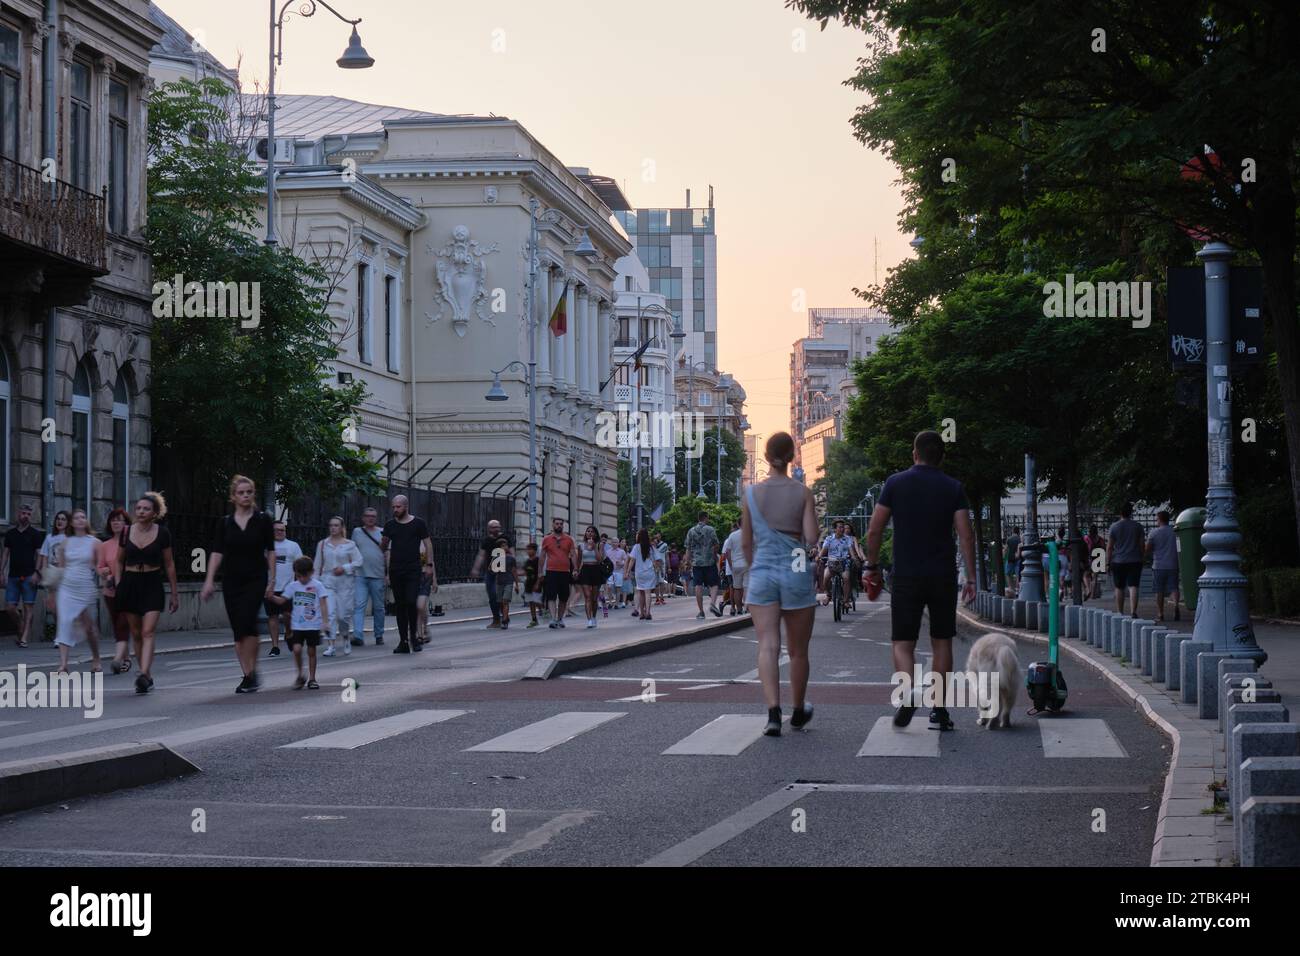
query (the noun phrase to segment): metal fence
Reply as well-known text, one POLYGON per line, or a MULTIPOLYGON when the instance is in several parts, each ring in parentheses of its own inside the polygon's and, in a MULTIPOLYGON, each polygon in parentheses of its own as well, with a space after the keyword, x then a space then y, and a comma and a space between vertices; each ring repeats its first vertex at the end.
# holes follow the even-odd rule
MULTIPOLYGON (((317 543, 328 535, 329 518, 336 515, 342 517, 348 534, 360 524, 363 511, 372 506, 379 512, 378 526, 382 526, 390 516, 389 498, 402 493, 409 498, 410 513, 423 519, 429 528, 438 578, 442 584, 468 579, 488 522, 494 519, 501 522, 504 536, 513 540, 513 500, 482 497, 474 494, 447 493, 390 486, 388 497, 348 496, 340 501, 324 501, 314 498, 306 499, 280 515, 287 523, 287 538, 298 544, 306 556, 314 555, 317 543)), ((225 513, 173 513, 163 521, 172 536, 173 552, 180 580, 203 580, 206 563, 197 558, 211 549, 217 525, 225 513)))

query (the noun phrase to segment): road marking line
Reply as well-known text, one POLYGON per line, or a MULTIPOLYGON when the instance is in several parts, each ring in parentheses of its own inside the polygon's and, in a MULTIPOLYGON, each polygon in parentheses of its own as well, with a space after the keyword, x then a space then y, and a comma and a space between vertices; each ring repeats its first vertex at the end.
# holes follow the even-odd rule
POLYGON ((78 855, 113 858, 138 857, 153 859, 164 859, 227 860, 245 862, 270 862, 275 863, 388 867, 393 866, 412 867, 464 865, 417 862, 304 858, 183 853, 159 853, 153 852, 50 848, 44 847, 34 848, 5 846, 0 849, 0 856, 6 853, 24 853, 78 855))
POLYGON ((679 867, 692 863, 806 796, 808 791, 785 788, 767 796, 703 831, 673 846, 640 864, 643 867, 679 867))
POLYGON ((617 699, 613 699, 605 701, 610 703, 637 702, 641 701, 648 702, 652 702, 651 697, 656 702, 658 698, 670 696, 665 692, 661 693, 647 694, 639 694, 617 699))
MULTIPOLYGON (((735 681, 742 682, 750 681, 758 678, 759 672, 757 668, 745 673, 734 679, 735 681)), ((789 655, 784 653, 780 655, 778 663, 778 669, 782 668, 790 662, 789 655)))
POLYGON ((171 719, 165 715, 156 717, 107 718, 88 719, 76 725, 56 728, 0 738, 0 750, 17 748, 33 744, 102 732, 171 719))
POLYGON ((0 727, 17 725, 23 723, 23 721, 0 721, 0 727))
POLYGON ((388 717, 358 724, 335 731, 283 745, 278 749, 340 749, 351 750, 404 733, 464 715, 468 711, 460 710, 414 710, 388 717))
POLYGON ((480 866, 497 866, 517 854, 537 849, 544 846, 563 830, 585 823, 589 819, 599 814, 594 811, 576 811, 558 816, 544 823, 530 831, 510 846, 487 853, 480 859, 480 866))
POLYGON ((763 733, 762 716, 754 714, 726 714, 716 718, 662 752, 663 755, 714 755, 737 756, 759 739, 763 733))
POLYGON ((147 742, 155 741, 170 747, 180 747, 224 736, 254 731, 311 715, 306 713, 281 713, 280 712, 221 722, 148 739, 147 742))
POLYGON ((703 831, 682 841, 642 863, 641 867, 677 867, 691 864, 784 809, 818 791, 860 793, 940 793, 1000 795, 1033 793, 1070 795, 1079 793, 1112 794, 1147 794, 1150 788, 1141 786, 1116 787, 1062 786, 935 785, 881 784, 794 784, 772 793, 703 831))
POLYGON ((1048 758, 1121 758, 1129 756, 1103 719, 1073 718, 1053 718, 1038 721, 1044 755, 1048 758))
POLYGON ((466 752, 541 753, 566 742, 609 721, 625 716, 627 712, 565 712, 525 726, 472 747, 466 748, 466 752))
POLYGON ((711 689, 728 686, 726 683, 705 683, 687 687, 679 688, 684 691, 693 691, 711 689))
POLYGON ((892 725, 893 716, 882 716, 877 719, 857 756, 888 757, 919 757, 936 758, 940 756, 939 740, 940 732, 930 730, 928 724, 923 722, 918 724, 915 720, 906 728, 897 728, 892 725))

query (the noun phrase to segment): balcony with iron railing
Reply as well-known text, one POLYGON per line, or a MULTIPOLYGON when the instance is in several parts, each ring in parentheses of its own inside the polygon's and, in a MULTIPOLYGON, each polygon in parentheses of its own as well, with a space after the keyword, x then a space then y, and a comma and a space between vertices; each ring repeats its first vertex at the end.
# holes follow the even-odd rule
POLYGON ((89 280, 107 273, 107 249, 104 199, 61 180, 46 180, 40 170, 0 155, 0 263, 20 276, 25 272, 41 279, 33 290, 52 296, 60 296, 58 285, 68 283, 83 287, 89 280))

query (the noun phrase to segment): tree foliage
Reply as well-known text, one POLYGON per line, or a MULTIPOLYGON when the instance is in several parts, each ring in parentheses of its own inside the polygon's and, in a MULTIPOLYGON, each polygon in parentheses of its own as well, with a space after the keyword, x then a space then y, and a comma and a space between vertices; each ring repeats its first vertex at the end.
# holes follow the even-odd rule
POLYGON ((174 463, 192 472, 207 490, 217 489, 235 470, 258 477, 273 469, 285 502, 312 492, 329 499, 349 491, 382 492, 379 469, 345 432, 367 392, 363 383, 337 388, 330 380, 335 352, 332 321, 326 310, 330 290, 323 271, 283 248, 265 246, 255 238, 257 199, 263 180, 244 158, 243 143, 227 138, 231 90, 216 79, 168 83, 154 92, 149 102, 149 216, 147 236, 158 281, 251 283, 259 291, 257 325, 246 329, 240 319, 212 314, 157 316, 154 323, 152 400, 155 442, 174 463))

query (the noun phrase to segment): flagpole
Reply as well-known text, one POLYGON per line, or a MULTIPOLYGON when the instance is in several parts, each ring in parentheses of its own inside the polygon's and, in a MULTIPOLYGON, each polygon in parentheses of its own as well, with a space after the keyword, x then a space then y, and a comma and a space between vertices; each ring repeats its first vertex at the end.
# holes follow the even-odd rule
POLYGON ((536 375, 537 328, 536 295, 535 291, 538 262, 538 229, 537 216, 539 202, 535 197, 530 199, 530 267, 527 305, 529 344, 529 456, 528 517, 529 536, 528 543, 535 543, 537 539, 537 458, 536 375))

